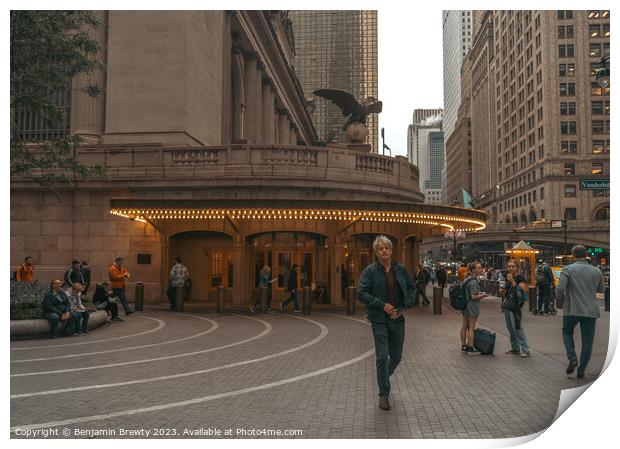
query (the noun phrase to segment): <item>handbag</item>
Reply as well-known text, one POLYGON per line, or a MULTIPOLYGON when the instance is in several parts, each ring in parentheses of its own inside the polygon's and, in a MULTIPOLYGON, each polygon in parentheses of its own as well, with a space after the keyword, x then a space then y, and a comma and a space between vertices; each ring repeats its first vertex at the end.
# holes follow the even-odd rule
POLYGON ((504 301, 503 306, 506 310, 513 312, 517 311, 520 307, 520 302, 517 296, 517 287, 511 288, 504 301))

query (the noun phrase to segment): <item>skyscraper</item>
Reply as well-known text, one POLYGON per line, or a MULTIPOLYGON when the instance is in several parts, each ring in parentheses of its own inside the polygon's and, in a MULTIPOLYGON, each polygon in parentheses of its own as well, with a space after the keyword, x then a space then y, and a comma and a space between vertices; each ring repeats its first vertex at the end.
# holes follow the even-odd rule
POLYGON ((442 125, 442 109, 415 109, 413 116, 413 122, 408 129, 408 160, 419 168, 419 179, 420 189, 427 197, 430 195, 434 196, 441 192, 442 187, 441 176, 444 164, 444 151, 442 125), (437 138, 442 138, 441 145, 438 145, 437 138), (434 192, 425 192, 425 189, 432 189, 434 192), (432 172, 435 176, 430 176, 432 172))
MULTIPOLYGON (((368 97, 378 98, 377 11, 348 11, 308 10, 306 11, 290 11, 288 16, 292 21, 295 43, 294 66, 307 99, 314 101, 313 120, 319 140, 346 143, 346 137, 342 128, 345 120, 339 108, 327 100, 313 96, 312 92, 317 89, 330 88, 345 90, 352 93, 360 101, 368 97)), ((378 152, 378 116, 372 113, 367 119, 368 134, 365 142, 371 145, 373 152, 378 152)))
POLYGON ((443 11, 443 75, 444 97, 444 111, 443 128, 446 141, 454 130, 461 98, 460 86, 461 70, 463 60, 468 51, 471 46, 472 26, 472 11, 450 10, 452 11, 443 11))

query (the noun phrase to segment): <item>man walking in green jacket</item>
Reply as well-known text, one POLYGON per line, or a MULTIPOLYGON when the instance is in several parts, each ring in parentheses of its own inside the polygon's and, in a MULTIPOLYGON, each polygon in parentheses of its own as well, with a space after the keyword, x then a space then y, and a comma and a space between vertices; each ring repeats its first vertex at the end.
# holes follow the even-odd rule
POLYGON ((366 306, 366 313, 371 324, 375 345, 377 377, 380 398, 379 407, 385 410, 390 410, 389 395, 391 386, 389 378, 394 372, 401 360, 402 356, 405 333, 405 320, 403 314, 404 309, 412 308, 415 289, 411 275, 407 271, 405 267, 392 259, 393 244, 385 235, 379 235, 373 243, 373 247, 377 261, 364 269, 359 280, 357 294, 358 299, 366 306))

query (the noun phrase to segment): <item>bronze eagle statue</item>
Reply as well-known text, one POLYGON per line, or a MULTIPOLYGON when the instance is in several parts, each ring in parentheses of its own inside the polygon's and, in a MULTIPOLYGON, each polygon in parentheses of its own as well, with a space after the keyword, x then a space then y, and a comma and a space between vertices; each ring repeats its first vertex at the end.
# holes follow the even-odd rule
POLYGON ((372 97, 368 97, 361 102, 358 102, 354 95, 346 91, 337 89, 320 89, 314 91, 312 94, 329 100, 341 109, 343 116, 350 116, 341 129, 345 130, 351 124, 357 122, 365 125, 367 116, 372 113, 380 113, 382 110, 382 102, 372 97))

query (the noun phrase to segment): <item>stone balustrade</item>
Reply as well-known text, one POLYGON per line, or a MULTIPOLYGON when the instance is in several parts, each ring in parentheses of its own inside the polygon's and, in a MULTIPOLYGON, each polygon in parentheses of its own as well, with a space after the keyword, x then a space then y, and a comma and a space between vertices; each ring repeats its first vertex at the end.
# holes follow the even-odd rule
POLYGON ((394 201, 422 202, 423 198, 418 185, 418 169, 402 156, 393 157, 361 152, 357 149, 342 147, 334 148, 281 145, 249 145, 245 144, 207 147, 168 147, 157 144, 139 144, 133 145, 101 145, 83 146, 78 149, 78 159, 85 164, 96 164, 105 167, 107 179, 130 183, 141 181, 155 182, 159 186, 188 187, 192 185, 207 187, 230 186, 235 179, 239 185, 248 185, 257 180, 271 188, 295 186, 300 189, 317 188, 353 192, 333 199, 351 199, 351 195, 371 195, 375 192, 384 198, 387 192, 394 201))

